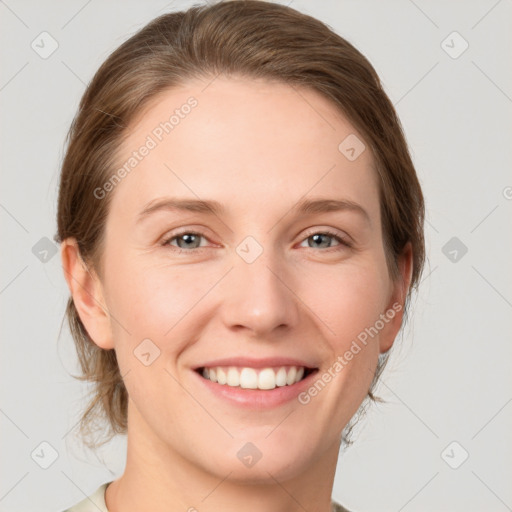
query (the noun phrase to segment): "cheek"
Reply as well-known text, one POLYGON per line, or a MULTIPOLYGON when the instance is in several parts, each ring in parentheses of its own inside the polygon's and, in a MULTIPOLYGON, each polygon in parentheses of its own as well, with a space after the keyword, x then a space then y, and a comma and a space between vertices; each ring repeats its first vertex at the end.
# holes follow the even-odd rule
MULTIPOLYGON (((207 292, 214 287, 222 273, 217 276, 212 274, 211 268, 192 266, 187 269, 183 266, 172 266, 159 263, 150 265, 136 257, 131 260, 118 258, 108 280, 109 309, 112 304, 112 313, 126 329, 122 330, 114 321, 112 326, 122 338, 126 339, 126 331, 132 334, 129 338, 130 346, 145 338, 153 339, 162 348, 162 344, 173 337, 173 332, 179 331, 183 325, 188 323, 189 315, 196 305, 207 292)), ((173 349, 180 350, 177 345, 173 343, 173 349)))
POLYGON ((308 278, 301 278, 299 282, 301 287, 297 294, 322 322, 324 332, 337 352, 342 350, 365 329, 373 325, 386 306, 386 299, 388 291, 388 281, 382 273, 386 271, 378 261, 372 261, 365 265, 348 263, 337 266, 326 267, 313 274, 308 278))
POLYGON ((328 348, 325 365, 303 397, 304 402, 310 402, 318 415, 324 414, 328 417, 335 416, 337 425, 345 425, 357 410, 368 392, 377 365, 379 352, 379 335, 368 334, 369 330, 378 321, 386 306, 386 281, 381 274, 382 268, 376 263, 372 265, 358 267, 348 265, 324 276, 326 284, 321 290, 317 287, 314 292, 309 294, 308 306, 317 313, 321 320, 317 322, 321 329, 328 348), (315 396, 321 397, 318 401, 315 396))
POLYGON ((377 364, 379 352, 379 334, 372 330, 387 306, 387 299, 389 282, 384 263, 375 258, 365 264, 348 264, 337 267, 326 268, 321 272, 315 274, 315 279, 301 281, 304 286, 302 293, 304 300, 320 319, 317 322, 329 347, 325 379, 329 381, 329 398, 323 397, 327 401, 333 400, 332 409, 338 410, 338 404, 343 403, 347 407, 338 413, 344 415, 354 413, 367 392, 377 364), (326 284, 319 287, 319 281, 326 284))

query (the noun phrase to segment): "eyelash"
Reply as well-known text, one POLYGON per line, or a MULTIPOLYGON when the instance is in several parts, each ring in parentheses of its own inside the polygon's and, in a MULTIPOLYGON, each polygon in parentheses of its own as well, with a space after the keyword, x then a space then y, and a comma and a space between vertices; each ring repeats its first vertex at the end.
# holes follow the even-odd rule
MULTIPOLYGON (((346 248, 351 248, 352 244, 338 234, 328 230, 322 230, 320 231, 314 231, 308 234, 302 241, 306 240, 314 235, 319 234, 334 238, 341 245, 322 249, 322 252, 328 252, 340 250, 340 246, 346 248)), ((184 235, 192 235, 201 237, 207 239, 203 234, 192 231, 183 231, 183 232, 175 234, 163 240, 161 244, 162 246, 171 247, 180 253, 187 252, 197 252, 208 247, 201 247, 189 249, 184 249, 170 245, 170 242, 184 235)))

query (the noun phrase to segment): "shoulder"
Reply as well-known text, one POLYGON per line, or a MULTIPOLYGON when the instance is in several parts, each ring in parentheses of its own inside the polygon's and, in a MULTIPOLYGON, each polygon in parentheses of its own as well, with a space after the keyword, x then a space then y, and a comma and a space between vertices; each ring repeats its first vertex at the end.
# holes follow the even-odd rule
POLYGON ((331 502, 332 506, 331 508, 331 512, 350 512, 350 511, 335 501, 333 499, 331 502))
MULTIPOLYGON (((103 484, 92 494, 73 506, 62 512, 109 512, 106 507, 105 498, 105 491, 107 487, 111 482, 108 482, 103 484)), ((349 510, 333 500, 331 501, 332 506, 331 511, 334 512, 350 512, 349 510)))
POLYGON ((106 482, 99 487, 95 492, 78 503, 62 512, 108 512, 105 501, 105 491, 107 487, 111 482, 106 482))

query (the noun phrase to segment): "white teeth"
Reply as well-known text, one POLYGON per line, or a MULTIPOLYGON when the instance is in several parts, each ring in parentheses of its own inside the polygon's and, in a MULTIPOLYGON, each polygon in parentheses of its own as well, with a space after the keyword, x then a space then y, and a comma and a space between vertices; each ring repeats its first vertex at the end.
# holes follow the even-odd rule
POLYGON ((287 375, 285 367, 281 367, 278 371, 276 375, 276 386, 281 387, 285 386, 287 381, 287 375))
POLYGON ((217 368, 216 373, 217 377, 217 381, 219 384, 223 384, 223 385, 227 383, 227 376, 225 371, 221 368, 217 368))
POLYGON ((227 373, 227 383, 229 386, 236 387, 240 385, 241 376, 235 368, 229 368, 229 369, 227 373))
MULTIPOLYGON (((243 368, 239 375, 239 383, 240 387, 248 389, 254 389, 258 388, 258 376, 255 370, 251 368, 243 368)), ((236 368, 232 368, 231 371, 237 371, 236 368)))
POLYGON ((270 367, 259 372, 258 379, 258 389, 274 389, 276 386, 276 374, 270 367))
POLYGON ((292 385, 302 379, 305 371, 304 367, 298 367, 292 366, 286 367, 282 366, 277 368, 266 368, 258 369, 246 367, 224 367, 204 368, 202 373, 203 377, 219 384, 234 387, 240 387, 246 389, 253 389, 270 390, 276 387, 283 387, 287 385, 292 385))
POLYGON ((295 382, 295 378, 297 374, 297 371, 295 367, 292 367, 287 374, 287 378, 286 381, 287 385, 290 385, 294 383, 295 382))

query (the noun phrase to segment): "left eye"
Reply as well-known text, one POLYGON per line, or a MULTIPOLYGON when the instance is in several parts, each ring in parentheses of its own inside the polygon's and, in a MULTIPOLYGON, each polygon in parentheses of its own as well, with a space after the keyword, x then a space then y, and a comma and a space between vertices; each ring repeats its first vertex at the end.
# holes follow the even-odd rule
POLYGON ((326 231, 328 232, 320 232, 314 233, 308 236, 305 241, 312 239, 314 244, 320 244, 315 246, 315 245, 308 244, 310 248, 318 247, 323 248, 327 248, 327 249, 331 248, 331 247, 328 241, 326 246, 324 241, 327 239, 335 239, 338 243, 338 245, 349 246, 349 243, 345 241, 342 237, 334 233, 326 231))
MULTIPOLYGON (((191 232, 185 232, 173 236, 162 243, 162 245, 176 247, 179 249, 196 249, 201 248, 201 239, 207 239, 199 233, 191 232), (177 245, 172 244, 176 240, 177 245)), ((326 231, 309 234, 303 241, 313 240, 312 244, 308 243, 309 248, 333 248, 328 239, 333 239, 338 242, 337 246, 346 246, 350 247, 350 244, 340 236, 334 233, 326 231)))

